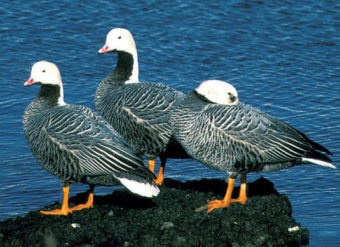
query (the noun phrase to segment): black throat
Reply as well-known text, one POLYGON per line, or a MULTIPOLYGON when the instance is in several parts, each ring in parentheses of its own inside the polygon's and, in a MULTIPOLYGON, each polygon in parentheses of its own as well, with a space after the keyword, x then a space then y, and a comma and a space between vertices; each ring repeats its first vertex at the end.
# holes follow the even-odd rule
POLYGON ((122 51, 118 51, 118 56, 116 68, 115 67, 114 73, 119 75, 120 78, 127 80, 132 74, 134 63, 133 55, 130 53, 122 51))
POLYGON ((36 99, 42 101, 49 106, 54 106, 58 105, 58 101, 60 96, 60 90, 61 90, 59 85, 41 85, 41 88, 38 94, 36 99))

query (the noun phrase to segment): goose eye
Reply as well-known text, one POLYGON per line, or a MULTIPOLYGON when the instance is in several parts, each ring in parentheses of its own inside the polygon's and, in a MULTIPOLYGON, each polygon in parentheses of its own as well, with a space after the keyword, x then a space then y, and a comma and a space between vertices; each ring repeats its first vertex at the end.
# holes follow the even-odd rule
POLYGON ((118 36, 118 39, 121 39, 121 36, 118 36))
POLYGON ((43 73, 45 73, 45 70, 42 70, 43 73))

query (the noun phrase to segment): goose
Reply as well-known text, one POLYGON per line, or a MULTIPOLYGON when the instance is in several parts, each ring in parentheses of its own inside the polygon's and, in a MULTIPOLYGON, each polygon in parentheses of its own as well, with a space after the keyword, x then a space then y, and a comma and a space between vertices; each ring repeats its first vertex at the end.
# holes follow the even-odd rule
POLYGON ((35 158, 49 172, 59 178, 62 186, 64 195, 61 209, 57 209, 49 211, 39 211, 43 214, 52 215, 67 215, 75 211, 93 207, 94 185, 123 185, 132 192, 147 197, 158 196, 159 188, 153 183, 154 175, 144 164, 141 156, 135 152, 117 132, 104 119, 87 107, 65 103, 63 86, 59 68, 54 64, 47 61, 39 61, 33 65, 29 79, 25 82, 24 87, 36 84, 41 84, 39 93, 23 112, 23 129, 29 146, 35 158), (68 203, 69 186, 74 183, 90 184, 90 192, 86 203, 69 208, 68 203))
POLYGON ((215 209, 228 207, 233 202, 246 203, 247 199, 246 190, 246 175, 250 172, 261 172, 285 169, 303 163, 312 163, 326 167, 335 168, 330 159, 325 154, 331 155, 330 150, 311 140, 304 134, 288 124, 277 119, 249 105, 239 102, 237 90, 229 83, 217 80, 209 80, 203 82, 185 98, 173 112, 171 120, 173 127, 173 135, 191 157, 210 168, 228 173, 228 186, 224 199, 210 201, 207 206, 208 214, 215 209), (237 177, 241 180, 239 197, 231 200, 234 182, 237 177))
POLYGON ((160 83, 153 83, 149 82, 139 83, 139 75, 137 51, 134 39, 130 31, 123 28, 113 28, 107 35, 105 45, 97 51, 100 54, 111 52, 117 53, 117 63, 113 72, 103 79, 96 90, 95 97, 95 106, 98 113, 105 119, 125 138, 129 145, 142 154, 147 158, 150 170, 154 172, 155 161, 156 157, 160 157, 161 165, 155 184, 162 185, 164 178, 164 169, 167 158, 190 158, 172 136, 171 131, 170 120, 171 112, 184 97, 184 94, 160 83))

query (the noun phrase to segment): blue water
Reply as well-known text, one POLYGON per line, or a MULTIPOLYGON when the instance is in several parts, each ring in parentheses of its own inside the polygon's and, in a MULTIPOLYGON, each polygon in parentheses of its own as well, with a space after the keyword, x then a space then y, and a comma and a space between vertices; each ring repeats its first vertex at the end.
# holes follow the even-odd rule
MULTIPOLYGON (((305 165, 278 172, 255 174, 250 175, 248 180, 253 181, 261 175, 271 180, 279 192, 288 195, 293 207, 293 214, 297 221, 310 230, 310 246, 339 246, 340 242, 340 85, 340 41, 340 6, 338 1, 199 1, 161 1, 151 0, 146 3, 138 1, 82 1, 59 1, 3 1, 0 7, 0 55, 0 76, 1 80, 0 101, 0 220, 23 214, 61 200, 62 193, 59 181, 40 167, 31 154, 22 131, 21 120, 23 111, 38 92, 38 87, 23 88, 24 81, 28 79, 32 64, 39 60, 48 60, 57 64, 62 72, 66 102, 93 107, 93 95, 98 84, 113 68, 116 57, 112 55, 97 56, 97 51, 104 43, 107 32, 114 27, 129 28, 134 35, 138 50, 141 81, 161 82, 187 93, 205 79, 221 79, 232 83, 237 89, 241 100, 293 125, 314 140, 324 145, 334 153, 333 162, 339 168, 335 170, 314 165, 305 165)), ((219 177, 226 178, 225 174, 211 170, 191 160, 181 161, 169 160, 165 176, 182 180, 219 177)), ((88 188, 83 185, 73 185, 71 189, 71 196, 88 188)), ((97 194, 111 193, 113 188, 96 188, 97 194)))

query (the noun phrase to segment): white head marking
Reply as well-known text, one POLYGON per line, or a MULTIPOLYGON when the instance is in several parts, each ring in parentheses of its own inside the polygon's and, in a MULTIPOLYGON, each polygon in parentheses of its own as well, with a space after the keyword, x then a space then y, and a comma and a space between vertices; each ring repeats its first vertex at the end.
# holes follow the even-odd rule
POLYGON ((115 51, 119 52, 120 51, 130 53, 132 56, 134 61, 132 74, 129 79, 124 83, 130 83, 137 82, 139 81, 138 74, 139 74, 138 61, 137 51, 135 43, 133 36, 129 30, 122 28, 114 28, 107 34, 106 41, 105 45, 100 49, 99 48, 98 53, 105 53, 111 51, 115 51))
POLYGON ((58 100, 58 104, 61 105, 65 105, 64 99, 63 86, 61 77, 60 72, 57 66, 54 64, 50 62, 46 61, 39 61, 34 64, 31 71, 31 75, 29 80, 33 80, 34 82, 38 82, 43 85, 55 85, 60 87, 60 95, 58 100))

